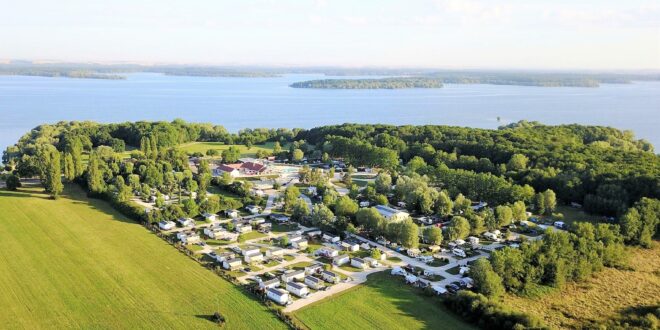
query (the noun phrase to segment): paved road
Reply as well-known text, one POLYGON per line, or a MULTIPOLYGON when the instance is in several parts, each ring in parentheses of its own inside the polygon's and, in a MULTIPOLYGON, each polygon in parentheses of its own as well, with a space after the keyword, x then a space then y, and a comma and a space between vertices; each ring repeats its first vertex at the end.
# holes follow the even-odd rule
MULTIPOLYGON (((291 312, 310 304, 323 299, 365 282, 368 275, 377 272, 388 269, 385 267, 379 267, 359 272, 350 272, 342 271, 348 274, 352 279, 351 281, 338 283, 331 286, 326 290, 316 292, 305 298, 298 299, 284 309, 283 312, 291 312)), ((337 272, 334 267, 333 271, 337 272)))

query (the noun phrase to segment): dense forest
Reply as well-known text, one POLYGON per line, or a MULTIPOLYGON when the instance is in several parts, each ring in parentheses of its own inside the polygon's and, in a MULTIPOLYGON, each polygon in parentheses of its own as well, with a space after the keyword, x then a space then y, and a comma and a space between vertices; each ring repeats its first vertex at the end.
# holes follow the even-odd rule
POLYGON ((321 159, 324 154, 345 160, 355 166, 371 166, 395 170, 401 165, 414 161, 416 172, 429 178, 431 185, 445 189, 453 195, 460 193, 471 199, 496 202, 523 200, 531 204, 533 193, 552 189, 562 203, 579 203, 589 212, 611 216, 621 215, 634 203, 645 197, 660 198, 660 157, 654 153, 653 146, 644 140, 636 140, 631 132, 605 127, 573 125, 549 126, 534 122, 519 122, 495 130, 442 126, 405 126, 348 124, 307 129, 246 129, 236 133, 229 133, 224 127, 210 124, 190 123, 176 120, 172 122, 144 122, 109 124, 101 124, 90 122, 63 122, 53 125, 41 125, 22 137, 17 144, 6 149, 2 160, 9 166, 16 166, 23 176, 34 174, 29 158, 35 156, 38 144, 53 144, 59 151, 66 150, 68 141, 78 140, 87 152, 101 145, 112 147, 116 151, 123 151, 129 146, 138 148, 143 137, 153 137, 161 149, 192 141, 218 141, 226 143, 251 145, 271 141, 292 145, 290 152, 295 149, 310 159, 321 159))
POLYGON ((313 80, 293 83, 289 87, 298 88, 310 88, 333 89, 395 89, 418 88, 442 88, 443 84, 441 79, 418 77, 400 77, 397 78, 363 79, 335 79, 313 80))

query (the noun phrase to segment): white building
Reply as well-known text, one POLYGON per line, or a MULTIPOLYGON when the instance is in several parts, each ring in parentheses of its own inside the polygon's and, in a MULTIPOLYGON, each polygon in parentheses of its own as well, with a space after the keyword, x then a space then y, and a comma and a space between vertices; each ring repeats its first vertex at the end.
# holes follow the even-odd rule
POLYGON ((355 257, 357 258, 351 258, 351 266, 358 268, 364 269, 367 265, 365 261, 363 259, 355 257))
POLYGON ((360 245, 356 243, 348 242, 342 242, 341 245, 344 250, 351 252, 359 251, 360 249, 360 245))
POLYGON ((340 255, 333 258, 333 264, 337 266, 341 266, 345 264, 349 263, 350 259, 351 258, 347 255, 340 255))
POLYGON ((176 225, 174 222, 170 221, 160 221, 159 224, 159 228, 162 230, 169 230, 173 229, 176 225))
POLYGON ((309 290, 307 286, 305 284, 292 282, 287 282, 286 285, 286 290, 295 295, 299 297, 305 297, 309 294, 309 290))
POLYGON ((181 218, 176 221, 183 227, 190 227, 194 226, 195 223, 193 219, 189 218, 181 218))
POLYGON ((273 247, 275 248, 268 249, 266 252, 266 257, 271 258, 279 257, 279 258, 283 257, 285 250, 281 248, 273 247))
POLYGON ((260 253, 260 248, 258 247, 246 247, 245 249, 241 250, 241 254, 244 256, 249 255, 260 253))
POLYGON ((279 279, 275 278, 270 280, 260 282, 259 285, 260 288, 265 290, 266 289, 276 288, 279 287, 280 283, 279 279))
POLYGON ((323 234, 322 239, 324 241, 326 241, 332 243, 336 243, 340 241, 340 237, 339 236, 335 236, 328 234, 323 234))
POLYGON ((308 244, 308 241, 306 240, 299 240, 295 242, 293 242, 291 243, 292 247, 296 248, 297 249, 303 249, 307 248, 308 244))
POLYGON ((222 263, 227 260, 236 258, 235 257, 235 254, 230 252, 223 252, 225 253, 216 254, 216 260, 221 263, 222 263))
POLYGON ((245 209, 252 214, 256 214, 260 212, 260 208, 258 206, 252 205, 248 205, 250 206, 246 206, 245 209))
POLYGON ((303 270, 294 270, 286 272, 285 273, 281 275, 281 280, 284 282, 290 282, 294 280, 303 280, 305 276, 305 271, 303 270))
POLYGON ((237 218, 239 215, 239 211, 234 209, 230 210, 225 211, 225 213, 228 217, 233 218, 237 218))
POLYGON ((304 280, 304 283, 308 286, 316 290, 318 290, 325 286, 322 280, 318 278, 311 276, 306 276, 304 280))
POLYGON ((216 220, 216 214, 204 213, 203 216, 204 217, 206 221, 210 221, 211 222, 216 220))
POLYGON ((327 282, 332 283, 336 283, 340 281, 340 277, 336 273, 329 271, 325 271, 325 270, 321 272, 321 277, 327 282))
POLYGON ((289 293, 286 291, 281 289, 273 288, 268 288, 266 292, 268 298, 281 305, 286 305, 289 300, 289 293))
POLYGON ((244 257, 244 261, 249 264, 250 263, 260 262, 264 260, 264 255, 261 253, 254 253, 256 254, 252 254, 246 255, 244 257))
POLYGON ((309 266, 306 266, 304 269, 306 274, 308 275, 317 274, 321 272, 324 269, 322 264, 313 264, 309 266))
POLYGON ((237 258, 233 258, 235 259, 229 259, 224 261, 223 264, 223 268, 226 269, 235 269, 241 266, 242 264, 242 263, 241 259, 237 258))
POLYGON ((324 247, 326 246, 319 248, 316 252, 317 255, 322 256, 329 258, 333 258, 339 255, 339 251, 330 247, 324 247))
POLYGON ((410 216, 409 213, 395 209, 391 207, 384 205, 379 205, 375 206, 375 208, 383 217, 389 221, 393 221, 395 222, 402 221, 406 219, 410 216))

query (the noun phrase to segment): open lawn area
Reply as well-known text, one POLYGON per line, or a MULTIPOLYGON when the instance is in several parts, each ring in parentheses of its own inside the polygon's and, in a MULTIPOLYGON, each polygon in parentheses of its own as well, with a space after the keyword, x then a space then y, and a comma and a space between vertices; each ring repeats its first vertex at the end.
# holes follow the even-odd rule
POLYGON ((386 271, 369 275, 367 282, 333 296, 307 306, 293 313, 294 317, 310 329, 473 329, 470 325, 465 323, 459 318, 443 308, 440 301, 434 297, 426 297, 413 291, 411 287, 404 285, 400 278, 389 275, 386 271))
POLYGON ((629 264, 632 270, 622 270, 607 268, 595 274, 593 278, 578 284, 570 283, 560 290, 553 290, 549 293, 536 298, 528 298, 509 295, 505 298, 505 303, 511 306, 515 309, 536 315, 552 328, 589 328, 590 321, 602 321, 619 317, 621 312, 628 308, 639 307, 657 306, 660 295, 660 272, 657 267, 660 263, 660 244, 656 243, 652 250, 636 248, 629 248, 630 254, 629 264))
POLYGON ((23 189, 17 193, 0 190, 0 239, 3 249, 0 259, 0 318, 3 328, 16 329, 67 328, 83 328, 126 329, 140 327, 167 329, 189 329, 218 328, 209 319, 217 310, 228 319, 225 327, 236 329, 284 329, 284 325, 260 303, 240 291, 236 287, 205 269, 141 226, 120 215, 105 202, 87 199, 82 190, 76 186, 67 186, 63 197, 58 200, 50 200, 37 189, 23 189))
POLYGON ((206 151, 210 149, 218 150, 220 153, 224 150, 228 149, 230 146, 234 146, 239 148, 241 152, 241 157, 255 157, 258 150, 263 150, 267 151, 272 152, 273 148, 273 143, 268 143, 260 145, 254 145, 249 149, 244 145, 227 145, 223 143, 219 142, 193 142, 180 145, 176 147, 188 153, 202 152, 201 153, 206 155, 206 151))

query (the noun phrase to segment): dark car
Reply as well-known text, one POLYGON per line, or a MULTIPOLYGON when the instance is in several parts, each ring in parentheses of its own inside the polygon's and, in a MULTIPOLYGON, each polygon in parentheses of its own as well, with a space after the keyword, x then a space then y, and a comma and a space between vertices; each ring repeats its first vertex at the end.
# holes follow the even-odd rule
POLYGON ((453 284, 448 284, 450 285, 446 285, 445 287, 449 293, 450 293, 454 294, 460 290, 460 289, 457 285, 453 284))

